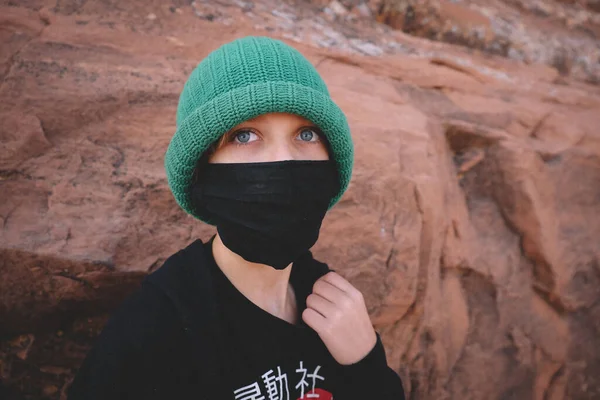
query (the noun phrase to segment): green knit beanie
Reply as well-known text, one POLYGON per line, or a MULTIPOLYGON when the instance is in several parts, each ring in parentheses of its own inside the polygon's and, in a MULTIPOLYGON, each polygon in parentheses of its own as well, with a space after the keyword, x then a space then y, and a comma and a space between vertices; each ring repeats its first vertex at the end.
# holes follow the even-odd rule
POLYGON ((198 161, 209 147, 224 134, 236 125, 265 113, 280 112, 296 114, 310 120, 322 130, 330 145, 331 155, 337 165, 341 191, 331 200, 330 208, 336 203, 348 187, 353 165, 353 145, 348 124, 344 113, 331 99, 326 85, 314 67, 301 53, 281 41, 266 37, 244 37, 223 45, 212 52, 193 70, 180 95, 177 111, 177 129, 168 147, 165 157, 165 166, 169 186, 178 204, 188 213, 201 220, 210 223, 210 217, 199 213, 193 205, 189 190, 198 161))

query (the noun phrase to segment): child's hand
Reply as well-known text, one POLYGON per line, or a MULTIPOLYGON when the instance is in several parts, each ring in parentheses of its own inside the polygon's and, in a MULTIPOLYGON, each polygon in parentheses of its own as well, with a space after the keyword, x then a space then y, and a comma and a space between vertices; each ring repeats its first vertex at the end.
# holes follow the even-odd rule
POLYGON ((374 347, 377 339, 375 331, 371 323, 361 292, 354 287, 346 280, 335 272, 330 272, 317 280, 313 287, 313 293, 307 297, 307 307, 301 316, 307 325, 316 331, 336 361, 343 365, 356 363, 366 356, 374 347))

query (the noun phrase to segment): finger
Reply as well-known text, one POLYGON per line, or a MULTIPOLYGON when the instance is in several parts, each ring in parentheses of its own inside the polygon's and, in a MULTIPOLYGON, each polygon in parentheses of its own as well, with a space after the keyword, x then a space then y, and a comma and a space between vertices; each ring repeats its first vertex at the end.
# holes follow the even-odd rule
POLYGON ((323 332, 327 322, 325 317, 313 309, 311 308, 306 308, 302 314, 302 318, 307 325, 311 328, 318 333, 323 332))
POLYGON ((348 295, 354 298, 362 295, 359 290, 354 287, 353 285, 340 275, 334 272, 330 272, 322 277, 322 279, 334 286, 348 295))
POLYGON ((336 287, 322 278, 318 279, 313 286, 313 293, 317 294, 332 303, 336 304, 340 304, 344 302, 348 298, 347 294, 336 287))
POLYGON ((354 287, 344 278, 340 275, 334 272, 330 272, 325 275, 321 278, 342 291, 347 293, 351 291, 354 287))
POLYGON ((336 308, 334 303, 331 302, 318 294, 314 293, 307 297, 306 303, 309 308, 313 309, 326 318, 331 318, 334 314, 336 308))

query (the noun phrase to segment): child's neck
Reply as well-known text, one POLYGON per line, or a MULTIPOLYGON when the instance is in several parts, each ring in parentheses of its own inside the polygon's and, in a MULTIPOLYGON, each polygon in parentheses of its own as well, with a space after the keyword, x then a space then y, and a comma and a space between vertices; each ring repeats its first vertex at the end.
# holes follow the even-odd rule
POLYGON ((273 315, 295 325, 298 319, 295 295, 289 281, 292 263, 282 270, 277 270, 267 265, 248 262, 226 247, 217 233, 212 244, 213 255, 216 263, 233 285, 247 298, 257 306, 273 315))

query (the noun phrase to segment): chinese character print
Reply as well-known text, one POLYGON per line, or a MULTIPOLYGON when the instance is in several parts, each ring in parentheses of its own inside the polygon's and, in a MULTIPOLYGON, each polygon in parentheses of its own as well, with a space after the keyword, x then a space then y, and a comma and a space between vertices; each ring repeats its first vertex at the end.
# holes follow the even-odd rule
POLYGON ((262 396, 260 388, 257 382, 252 384, 238 389, 234 391, 235 400, 264 400, 266 397, 262 396))
POLYGON ((301 395, 296 399, 290 397, 290 388, 288 378, 288 374, 283 372, 280 366, 277 366, 276 371, 273 368, 261 375, 262 381, 266 390, 263 392, 258 381, 238 389, 234 391, 235 400, 309 400, 313 399, 324 400, 333 400, 332 394, 326 390, 318 387, 319 383, 325 381, 325 378, 318 374, 322 366, 318 365, 313 369, 308 369, 304 367, 304 363, 300 361, 299 367, 295 370, 298 383, 294 385, 292 381, 293 388, 301 395))
POLYGON ((266 373, 262 375, 263 381, 267 390, 268 400, 290 400, 289 395, 289 391, 287 378, 287 374, 282 374, 279 365, 276 370, 278 371, 277 376, 272 375, 274 374, 273 370, 270 370, 266 373), (284 393, 284 387, 285 389, 285 396, 284 393))
POLYGON ((316 367, 313 373, 307 374, 308 370, 303 367, 303 363, 304 362, 300 361, 300 367, 295 371, 303 375, 300 381, 296 386, 296 389, 300 388, 301 392, 301 397, 298 399, 319 399, 332 400, 331 394, 328 392, 321 389, 315 390, 316 381, 319 380, 324 381, 324 377, 318 375, 321 366, 316 367), (311 390, 305 395, 305 387, 309 387, 307 386, 311 386, 311 390), (312 386, 306 381, 306 377, 312 380, 312 386), (326 393, 329 397, 323 396, 321 395, 326 393))

